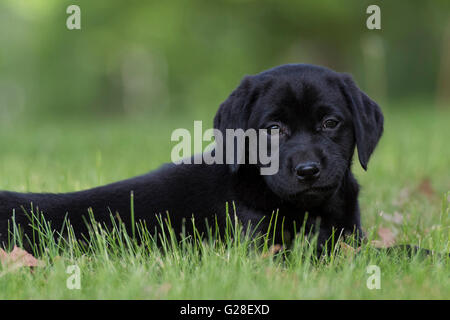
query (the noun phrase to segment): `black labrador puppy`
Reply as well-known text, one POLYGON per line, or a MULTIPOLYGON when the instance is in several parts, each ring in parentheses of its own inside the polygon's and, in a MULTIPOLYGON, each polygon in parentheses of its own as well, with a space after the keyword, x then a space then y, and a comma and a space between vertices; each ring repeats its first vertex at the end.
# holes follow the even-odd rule
POLYGON ((192 216, 199 232, 206 232, 206 220, 212 225, 226 226, 226 203, 233 218, 235 209, 236 216, 245 226, 249 223, 258 224, 258 230, 267 230, 271 215, 278 211, 278 226, 283 222, 283 229, 290 231, 306 222, 309 229, 320 219, 319 244, 324 244, 334 230, 341 234, 355 233, 362 236, 358 200, 358 185, 351 171, 352 158, 356 146, 360 163, 364 169, 382 134, 383 128, 383 116, 379 106, 358 88, 349 75, 335 72, 323 67, 301 64, 279 66, 256 75, 246 76, 241 83, 221 105, 214 119, 214 127, 225 134, 226 129, 277 129, 279 140, 279 171, 272 175, 260 175, 261 164, 166 164, 157 170, 141 176, 84 191, 61 194, 0 192, 0 243, 7 244, 8 222, 15 211, 15 221, 20 224, 26 233, 30 233, 30 223, 23 209, 29 209, 31 203, 41 211, 54 229, 59 231, 66 215, 78 236, 88 231, 85 219, 91 207, 97 222, 110 222, 110 215, 118 213, 127 228, 131 227, 130 192, 134 194, 134 221, 144 220, 150 230, 159 226, 158 215, 168 213, 176 234, 181 233, 185 220, 189 226, 192 216))

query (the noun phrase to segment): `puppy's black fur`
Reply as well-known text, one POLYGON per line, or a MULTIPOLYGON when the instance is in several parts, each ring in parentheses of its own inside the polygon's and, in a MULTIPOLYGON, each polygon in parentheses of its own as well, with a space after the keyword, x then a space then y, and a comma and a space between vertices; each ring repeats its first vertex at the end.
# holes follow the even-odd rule
POLYGON ((351 172, 352 157, 356 146, 361 164, 364 170, 383 132, 383 117, 380 108, 354 84, 350 76, 317 66, 298 64, 280 66, 253 76, 246 76, 219 109, 214 120, 214 127, 225 133, 225 129, 276 128, 280 129, 279 170, 274 176, 260 176, 259 165, 217 164, 210 165, 166 164, 157 170, 131 179, 84 191, 62 194, 0 192, 0 241, 4 244, 7 240, 8 222, 15 208, 15 220, 30 233, 29 222, 21 207, 30 208, 30 203, 39 208, 55 230, 59 230, 66 213, 78 236, 88 231, 85 222, 89 207, 93 209, 96 221, 110 222, 110 214, 118 212, 122 221, 129 227, 131 223, 130 212, 130 191, 134 192, 135 221, 144 220, 150 229, 155 228, 158 224, 156 216, 168 212, 175 232, 180 234, 184 219, 189 226, 191 217, 195 216, 196 226, 200 232, 205 231, 205 219, 209 219, 209 225, 214 225, 216 216, 219 226, 224 227, 226 202, 235 204, 237 218, 245 225, 249 222, 258 223, 262 218, 267 217, 259 225, 260 231, 266 229, 272 213, 278 211, 278 220, 284 219, 284 230, 293 230, 293 225, 301 226, 308 211, 307 226, 311 226, 320 218, 319 243, 323 244, 330 236, 333 228, 339 233, 356 233, 362 235, 358 202, 358 185, 351 172), (312 163, 316 171, 311 178, 306 167, 307 179, 299 170, 312 163))

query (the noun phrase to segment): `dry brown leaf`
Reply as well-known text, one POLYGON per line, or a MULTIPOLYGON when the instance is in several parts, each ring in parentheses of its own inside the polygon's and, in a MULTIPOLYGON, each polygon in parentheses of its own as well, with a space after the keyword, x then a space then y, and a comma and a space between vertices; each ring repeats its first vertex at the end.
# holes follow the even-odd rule
POLYGON ((340 242, 340 248, 344 255, 347 256, 352 256, 359 252, 361 249, 361 247, 359 247, 355 248, 351 246, 344 242, 340 242))
POLYGON ((431 181, 429 178, 424 178, 418 186, 417 189, 420 193, 430 198, 434 197, 435 193, 435 192, 432 186, 431 181))
POLYGON ((277 244, 270 246, 268 252, 262 254, 262 258, 266 258, 270 256, 272 256, 280 252, 283 248, 281 245, 277 244))
POLYGON ((0 248, 0 262, 2 265, 2 267, 10 271, 23 267, 40 267, 44 265, 44 263, 36 258, 26 251, 16 246, 15 245, 11 252, 7 252, 0 248))
POLYGON ((395 243, 396 237, 392 230, 388 228, 380 227, 378 230, 378 234, 381 239, 382 240, 374 240, 371 242, 374 247, 379 248, 384 248, 392 246, 395 243))

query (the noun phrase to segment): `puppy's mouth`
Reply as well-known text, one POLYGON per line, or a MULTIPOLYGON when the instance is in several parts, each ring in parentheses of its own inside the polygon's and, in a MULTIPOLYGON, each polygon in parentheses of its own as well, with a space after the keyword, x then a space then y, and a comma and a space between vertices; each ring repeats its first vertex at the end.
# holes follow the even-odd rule
POLYGON ((328 195, 336 190, 338 186, 338 184, 329 184, 331 185, 319 186, 313 186, 307 187, 300 191, 290 195, 289 198, 293 199, 297 199, 306 196, 315 196, 319 197, 320 196, 324 196, 328 195))
POLYGON ((320 186, 316 186, 309 188, 302 192, 328 192, 336 189, 338 185, 336 184, 330 184, 332 185, 320 186))

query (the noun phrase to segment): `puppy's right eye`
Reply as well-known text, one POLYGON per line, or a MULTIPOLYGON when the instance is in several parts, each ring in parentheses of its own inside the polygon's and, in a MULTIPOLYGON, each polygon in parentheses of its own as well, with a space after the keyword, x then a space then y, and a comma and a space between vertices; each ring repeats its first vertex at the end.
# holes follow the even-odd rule
POLYGON ((323 129, 335 129, 339 123, 337 120, 333 119, 328 119, 324 121, 322 125, 323 129))

